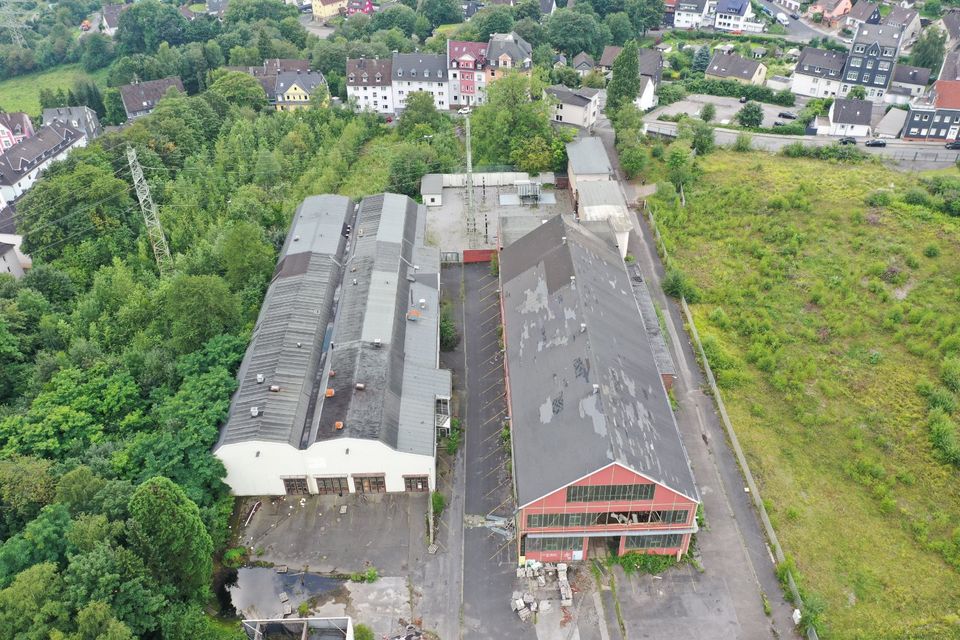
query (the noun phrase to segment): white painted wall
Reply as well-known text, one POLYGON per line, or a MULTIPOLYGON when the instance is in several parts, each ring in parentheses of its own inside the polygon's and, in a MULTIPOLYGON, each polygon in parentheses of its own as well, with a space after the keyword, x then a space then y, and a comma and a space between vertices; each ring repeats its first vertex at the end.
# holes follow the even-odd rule
POLYGON ((87 137, 84 135, 79 138, 76 143, 57 154, 40 163, 36 168, 25 175, 13 185, 0 185, 0 208, 12 203, 31 188, 38 178, 44 169, 54 162, 65 159, 69 153, 73 148, 84 147, 87 145, 87 137))
POLYGON ((795 72, 792 78, 791 91, 798 95, 814 97, 835 97, 840 95, 840 88, 839 75, 833 80, 818 77, 795 72))
POLYGON ((642 83, 642 91, 638 96, 634 102, 637 108, 641 111, 646 111, 653 108, 657 105, 658 101, 655 91, 654 83, 652 81, 642 83))
POLYGON ((597 95, 586 106, 582 107, 576 105, 561 103, 553 104, 551 117, 553 121, 573 125, 584 128, 588 128, 594 125, 597 119, 599 108, 599 102, 597 95))
POLYGON ((391 85, 381 86, 374 86, 362 85, 360 86, 348 86, 347 90, 348 102, 352 99, 355 101, 355 109, 359 111, 371 111, 382 114, 392 115, 395 111, 395 107, 392 87, 391 85))
POLYGON ((280 495, 285 494, 283 477, 307 476, 310 493, 317 493, 315 477, 320 476, 347 476, 351 491, 355 490, 352 475, 385 474, 387 492, 404 492, 404 475, 428 475, 431 490, 435 489, 435 466, 433 457, 395 451, 378 440, 339 438, 316 443, 306 450, 298 450, 285 443, 267 442, 248 442, 224 445, 214 452, 227 469, 226 481, 235 496, 280 495))
POLYGON ((412 93, 420 91, 427 92, 433 95, 435 108, 441 111, 446 111, 450 108, 448 80, 438 81, 433 79, 429 81, 417 80, 397 80, 395 77, 392 83, 394 109, 398 112, 402 111, 405 107, 407 97, 412 93))

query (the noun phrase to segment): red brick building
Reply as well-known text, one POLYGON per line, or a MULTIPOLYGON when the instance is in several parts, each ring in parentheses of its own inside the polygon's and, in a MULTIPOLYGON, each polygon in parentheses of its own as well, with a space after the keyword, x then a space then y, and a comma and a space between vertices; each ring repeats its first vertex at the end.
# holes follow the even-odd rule
POLYGON ((590 556, 634 550, 660 554, 682 554, 688 549, 691 535, 697 531, 696 512, 700 498, 627 272, 606 223, 584 223, 558 216, 544 223, 503 250, 500 257, 501 305, 503 314, 508 408, 511 420, 514 475, 519 508, 516 523, 520 560, 579 561, 590 556))

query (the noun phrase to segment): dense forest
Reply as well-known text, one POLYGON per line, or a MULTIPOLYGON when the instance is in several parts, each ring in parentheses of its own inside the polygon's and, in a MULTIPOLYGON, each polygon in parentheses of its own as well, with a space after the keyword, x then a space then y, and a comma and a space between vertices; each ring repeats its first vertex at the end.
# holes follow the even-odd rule
POLYGON ((336 191, 365 143, 384 131, 379 119, 338 109, 315 109, 294 113, 259 112, 212 89, 198 96, 168 95, 153 114, 53 165, 18 205, 18 226, 36 266, 21 282, 0 276, 0 540, 0 638, 211 638, 227 632, 203 611, 210 601, 211 563, 228 541, 228 521, 233 507, 220 462, 210 454, 235 385, 235 374, 295 204, 306 194, 336 191), (136 146, 177 265, 175 274, 160 280, 145 233, 126 158, 127 145, 136 146))

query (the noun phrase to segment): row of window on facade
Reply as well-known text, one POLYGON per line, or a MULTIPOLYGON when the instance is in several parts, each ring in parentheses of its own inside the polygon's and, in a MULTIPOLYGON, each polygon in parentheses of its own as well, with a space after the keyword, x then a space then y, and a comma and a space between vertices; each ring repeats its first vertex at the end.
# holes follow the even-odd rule
MULTIPOLYGON (((883 49, 882 55, 885 57, 894 57, 895 53, 894 49, 889 47, 883 49)), ((864 53, 867 46, 861 44, 854 46, 854 53, 864 53)))
POLYGON ((909 135, 914 136, 918 135, 924 137, 928 136, 937 137, 948 137, 948 129, 944 128, 939 129, 935 128, 929 129, 925 128, 919 129, 915 127, 909 128, 909 135))
MULTIPOLYGON (((356 493, 386 493, 386 483, 384 474, 374 474, 361 476, 352 476, 356 493)), ((339 495, 350 493, 349 482, 346 476, 338 477, 319 477, 315 478, 319 495, 339 495)), ((307 478, 303 476, 283 478, 285 492, 289 495, 310 494, 307 478)), ((428 476, 405 476, 404 481, 405 492, 425 492, 429 490, 429 481, 428 476)))
POLYGON ((527 528, 571 527, 621 525, 658 523, 663 524, 686 524, 689 518, 690 510, 634 510, 627 511, 533 514, 527 514, 527 528))
MULTIPOLYGON (((567 551, 583 549, 584 543, 583 537, 565 537, 533 538, 526 535, 523 539, 521 553, 525 555, 527 551, 567 551)), ((682 543, 682 534, 666 534, 664 535, 634 536, 626 536, 625 549, 650 549, 679 547, 682 543)))

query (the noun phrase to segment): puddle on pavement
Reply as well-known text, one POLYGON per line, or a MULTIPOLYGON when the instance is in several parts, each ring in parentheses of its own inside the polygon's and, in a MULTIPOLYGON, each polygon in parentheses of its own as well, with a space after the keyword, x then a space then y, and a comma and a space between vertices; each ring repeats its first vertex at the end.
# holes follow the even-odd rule
POLYGON ((254 567, 245 567, 237 570, 235 576, 229 576, 223 585, 223 592, 220 598, 222 607, 225 613, 229 612, 247 618, 273 618, 282 616, 285 604, 289 604, 295 615, 299 605, 303 602, 319 596, 319 603, 333 597, 343 584, 343 580, 310 573, 303 574, 296 572, 281 574, 276 572, 274 568, 254 567), (288 599, 284 603, 280 598, 280 593, 285 593, 288 599))

